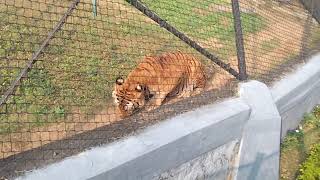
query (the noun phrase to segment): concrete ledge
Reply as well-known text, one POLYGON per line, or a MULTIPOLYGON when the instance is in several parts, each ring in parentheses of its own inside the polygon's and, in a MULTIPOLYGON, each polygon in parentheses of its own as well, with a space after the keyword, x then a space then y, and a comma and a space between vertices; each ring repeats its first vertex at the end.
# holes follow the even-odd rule
POLYGON ((282 138, 285 136, 288 130, 296 129, 304 114, 311 111, 316 104, 320 103, 320 54, 311 58, 309 62, 290 75, 278 82, 272 87, 271 92, 280 114, 282 118, 282 129, 281 134, 282 138))
POLYGON ((251 109, 251 114, 249 120, 245 126, 240 147, 240 159, 238 167, 237 180, 253 179, 266 180, 279 179, 279 167, 280 145, 280 140, 281 118, 275 105, 270 91, 266 85, 257 81, 252 81, 250 82, 241 84, 240 89, 240 95, 243 100, 248 103, 251 109))
POLYGON ((63 161, 49 166, 43 169, 36 170, 17 179, 34 179, 45 180, 82 179, 119 179, 123 180, 128 179, 132 180, 139 179, 151 179, 154 175, 173 168, 231 141, 241 137, 242 129, 245 122, 249 117, 250 111, 249 107, 238 99, 233 99, 217 104, 207 106, 171 119, 154 126, 150 127, 140 134, 112 144, 86 151, 76 156, 71 157, 63 161))

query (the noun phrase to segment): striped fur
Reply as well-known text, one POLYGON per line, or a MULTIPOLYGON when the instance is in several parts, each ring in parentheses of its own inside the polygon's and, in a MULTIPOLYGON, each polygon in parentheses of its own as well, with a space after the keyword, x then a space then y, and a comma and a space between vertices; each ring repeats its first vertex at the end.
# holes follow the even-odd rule
POLYGON ((188 97, 196 89, 200 90, 204 88, 206 83, 206 78, 203 66, 196 58, 190 55, 182 53, 180 51, 173 53, 166 53, 159 56, 153 56, 145 57, 141 63, 128 75, 127 79, 118 78, 114 88, 113 95, 115 103, 123 116, 127 116, 146 106, 147 110, 151 110, 160 106, 166 98, 183 97, 188 97))

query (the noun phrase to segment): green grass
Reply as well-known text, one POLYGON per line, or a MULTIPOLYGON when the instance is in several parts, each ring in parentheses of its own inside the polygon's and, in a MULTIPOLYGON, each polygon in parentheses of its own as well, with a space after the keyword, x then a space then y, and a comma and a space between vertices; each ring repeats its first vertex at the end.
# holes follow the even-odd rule
POLYGON ((275 50, 276 49, 280 46, 280 41, 276 38, 271 38, 273 39, 263 41, 260 46, 261 46, 261 49, 268 52, 271 51, 275 50))
MULTIPOLYGON (((167 0, 161 1, 161 3, 157 3, 152 0, 144 0, 143 2, 150 8, 163 18, 193 39, 200 41, 205 42, 211 38, 217 38, 222 46, 221 48, 217 48, 212 45, 212 48, 208 48, 223 59, 228 59, 228 57, 236 56, 235 45, 235 34, 233 20, 233 16, 231 12, 220 12, 222 11, 213 12, 209 9, 209 5, 221 5, 232 8, 230 2, 225 0, 207 1, 203 1, 167 0), (202 13, 195 11, 200 9, 202 13)), ((241 17, 243 30, 244 34, 255 33, 263 29, 266 24, 263 18, 256 14, 241 13, 241 17)))
POLYGON ((308 157, 304 163, 300 166, 298 180, 316 180, 320 179, 320 143, 315 145, 311 148, 309 155, 308 153, 308 157))
MULTIPOLYGON (((229 5, 228 1, 221 0, 217 1, 207 1, 201 2, 195 1, 175 0, 176 1, 169 0, 165 0, 160 2, 162 3, 157 3, 151 0, 144 0, 143 2, 150 8, 163 18, 174 25, 180 30, 189 35, 195 38, 203 39, 207 39, 211 37, 215 37, 218 38, 222 41, 231 41, 234 37, 234 31, 233 16, 231 12, 213 12, 209 10, 209 4, 224 4, 229 5), (199 9, 203 11, 203 13, 197 13, 194 9, 199 9)), ((253 33, 259 31, 263 27, 264 23, 263 19, 259 16, 255 14, 242 13, 243 29, 245 33, 253 33)))
MULTIPOLYGON (((92 16, 91 8, 80 5, 78 9, 62 28, 55 37, 29 73, 28 78, 24 80, 15 95, 8 100, 8 104, 0 109, 0 134, 14 132, 24 128, 41 126, 64 119, 74 112, 87 116, 104 109, 110 98, 115 78, 120 75, 125 76, 131 71, 145 54, 156 54, 177 49, 187 52, 196 52, 158 25, 150 23, 147 18, 137 12, 128 15, 128 19, 117 18, 122 12, 117 11, 110 15, 108 11, 113 7, 101 6, 108 9, 99 10, 97 18, 92 16)), ((0 15, 2 19, 0 23, 0 57, 6 60, 0 62, 0 93, 2 95, 40 44, 68 6, 67 2, 62 0, 54 1, 41 2, 42 7, 34 6, 25 0, 22 6, 29 7, 25 9, 11 5, 7 6, 0 2, 0 15), (57 10, 53 4, 63 4, 64 8, 57 10), (55 12, 59 14, 52 16, 44 11, 55 12), (44 2, 52 4, 47 6, 44 2), (41 9, 44 5, 47 9, 41 9)), ((201 40, 207 40, 211 38, 216 38, 226 45, 219 50, 211 48, 221 56, 228 54, 232 57, 231 50, 235 50, 232 16, 231 12, 217 12, 199 15, 194 9, 202 9, 207 10, 212 1, 202 1, 166 0, 159 3, 149 0, 144 0, 146 4, 163 18, 194 39, 201 40)), ((262 18, 256 15, 248 14, 242 14, 244 31, 248 33, 255 33, 262 29, 264 22, 262 18)), ((218 0, 214 4, 230 5, 230 1, 218 0)), ((132 8, 130 4, 125 2, 119 2, 124 8, 132 8)), ((19 0, 15 0, 15 4, 23 3, 19 0)))
POLYGON ((311 113, 306 115, 300 126, 296 131, 292 131, 288 133, 281 145, 281 159, 280 163, 281 179, 284 180, 289 180, 296 179, 299 173, 300 164, 307 158, 309 153, 310 153, 313 146, 320 143, 320 108, 318 105, 311 113))

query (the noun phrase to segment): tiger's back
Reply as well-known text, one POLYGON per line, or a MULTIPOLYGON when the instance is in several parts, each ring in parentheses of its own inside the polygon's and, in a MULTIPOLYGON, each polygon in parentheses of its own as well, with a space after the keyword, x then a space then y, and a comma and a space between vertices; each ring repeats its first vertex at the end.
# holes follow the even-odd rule
POLYGON ((190 55, 179 52, 174 53, 166 53, 159 56, 149 56, 144 58, 132 72, 130 72, 126 80, 119 78, 117 79, 113 95, 116 104, 121 112, 124 116, 129 115, 145 106, 150 110, 154 109, 162 104, 166 98, 181 97, 189 97, 195 89, 204 89, 206 82, 206 76, 201 62, 194 57, 190 55))

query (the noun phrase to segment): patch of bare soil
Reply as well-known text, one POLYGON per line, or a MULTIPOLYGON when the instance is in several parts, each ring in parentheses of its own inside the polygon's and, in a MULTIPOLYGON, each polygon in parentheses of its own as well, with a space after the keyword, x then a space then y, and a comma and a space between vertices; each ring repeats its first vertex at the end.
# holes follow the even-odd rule
MULTIPOLYGON (((232 8, 231 3, 229 4, 220 4, 212 3, 206 8, 201 9, 197 8, 194 8, 193 11, 194 12, 201 15, 208 15, 214 13, 225 12, 232 13, 232 8)), ((255 12, 255 11, 254 7, 250 6, 250 3, 249 5, 245 4, 244 3, 241 7, 240 11, 244 13, 251 13, 255 12)))
POLYGON ((69 137, 107 125, 115 122, 120 120, 119 113, 115 109, 112 104, 106 105, 106 109, 96 114, 89 118, 84 115, 80 113, 76 113, 69 115, 64 119, 58 120, 61 122, 55 122, 49 123, 44 126, 32 128, 26 128, 19 130, 19 132, 12 133, 5 135, 0 135, 0 139, 3 141, 2 146, 0 146, 0 159, 25 151, 42 146, 51 142, 63 139, 69 137))
MULTIPOLYGON (((130 7, 129 3, 126 2, 122 0, 106 0, 102 1, 99 1, 98 7, 100 7, 100 9, 98 9, 98 13, 100 13, 104 15, 112 15, 112 17, 116 19, 115 23, 128 22, 130 18, 130 20, 134 20, 141 21, 153 24, 157 24, 154 21, 149 18, 145 17, 142 13, 131 7, 130 7)), ((91 3, 91 0, 87 0, 84 2, 88 3, 91 3)))
POLYGON ((310 20, 310 16, 307 15, 301 4, 297 3, 285 5, 281 5, 275 2, 269 2, 269 5, 259 4, 256 13, 261 16, 266 20, 266 27, 261 31, 255 34, 246 35, 245 40, 245 45, 246 57, 248 73, 254 77, 263 76, 273 70, 292 59, 289 59, 304 52, 309 39, 308 38, 310 30, 314 24, 310 20))
POLYGON ((207 49, 211 48, 220 49, 218 48, 223 48, 224 46, 223 42, 222 44, 220 40, 214 37, 211 37, 206 40, 198 40, 200 41, 199 44, 200 45, 205 48, 207 49))

